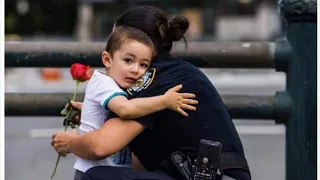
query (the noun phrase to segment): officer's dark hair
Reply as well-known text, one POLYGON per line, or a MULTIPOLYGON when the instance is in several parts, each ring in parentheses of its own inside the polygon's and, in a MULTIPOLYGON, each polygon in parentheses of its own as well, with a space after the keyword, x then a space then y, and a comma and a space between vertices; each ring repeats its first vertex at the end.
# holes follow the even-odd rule
POLYGON ((140 29, 142 31, 148 35, 152 41, 154 45, 157 52, 168 52, 171 50, 173 41, 178 41, 182 38, 187 45, 186 39, 185 39, 184 35, 187 30, 189 26, 189 22, 187 18, 183 16, 179 15, 175 16, 168 16, 165 12, 160 9, 150 6, 140 6, 129 10, 123 14, 117 19, 115 23, 115 27, 124 26, 128 26, 140 29))
POLYGON ((110 35, 107 41, 106 47, 105 49, 112 57, 115 52, 116 51, 120 49, 123 44, 131 40, 134 40, 139 42, 151 48, 151 49, 154 55, 154 47, 153 43, 146 33, 145 33, 138 29, 132 27, 126 26, 123 26, 116 28, 110 35))

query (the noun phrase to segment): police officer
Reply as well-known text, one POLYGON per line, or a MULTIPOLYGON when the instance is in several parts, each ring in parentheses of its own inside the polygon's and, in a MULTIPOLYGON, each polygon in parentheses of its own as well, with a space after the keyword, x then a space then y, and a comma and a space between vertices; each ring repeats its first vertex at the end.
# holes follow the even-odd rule
POLYGON ((182 59, 174 58, 169 54, 173 42, 181 39, 188 28, 189 24, 188 20, 182 16, 169 16, 159 9, 148 6, 140 6, 125 12, 116 22, 114 28, 121 26, 131 26, 139 29, 146 33, 152 40, 158 53, 153 60, 150 70, 142 77, 143 81, 135 84, 127 90, 129 98, 135 98, 162 95, 170 88, 178 84, 184 85, 180 92, 190 92, 195 94, 198 101, 197 110, 188 112, 189 116, 185 117, 175 112, 168 110, 161 111, 133 120, 122 120, 113 114, 99 130, 80 135, 64 132, 58 133, 53 136, 52 145, 59 154, 65 154, 70 152, 87 159, 101 159, 107 157, 128 145, 143 166, 148 171, 144 171, 135 169, 103 166, 89 169, 85 174, 83 179, 163 179, 184 179, 183 175, 176 169, 171 160, 172 153, 178 151, 193 160, 197 157, 200 139, 207 139, 220 142, 223 146, 220 161, 219 172, 226 177, 242 180, 247 180, 251 179, 240 138, 221 98, 215 88, 204 74, 194 66, 182 59))

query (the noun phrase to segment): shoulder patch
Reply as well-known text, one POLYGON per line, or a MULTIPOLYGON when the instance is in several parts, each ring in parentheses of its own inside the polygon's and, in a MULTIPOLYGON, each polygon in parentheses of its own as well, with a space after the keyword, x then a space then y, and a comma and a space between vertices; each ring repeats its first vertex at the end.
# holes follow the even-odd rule
POLYGON ((147 88, 151 83, 153 80, 156 73, 156 69, 155 68, 151 68, 143 75, 142 75, 140 79, 135 82, 132 86, 127 89, 127 91, 131 96, 134 92, 135 93, 147 88))

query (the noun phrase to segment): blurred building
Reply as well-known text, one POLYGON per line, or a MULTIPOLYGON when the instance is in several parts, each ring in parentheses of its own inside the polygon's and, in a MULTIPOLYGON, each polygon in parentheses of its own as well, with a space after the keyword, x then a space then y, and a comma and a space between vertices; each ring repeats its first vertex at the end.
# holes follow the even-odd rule
POLYGON ((5 1, 5 26, 6 40, 19 40, 44 39, 48 40, 52 39, 89 41, 93 40, 104 41, 111 31, 114 22, 117 17, 127 9, 140 5, 152 5, 160 8, 170 14, 184 14, 190 21, 190 27, 187 33, 187 39, 194 41, 210 41, 219 40, 237 41, 274 40, 277 36, 281 35, 281 26, 276 6, 276 1, 270 0, 200 0, 196 1, 190 0, 169 0, 150 0, 48 0, 44 1, 26 0, 12 0, 10 1, 5 1))
POLYGON ((273 40, 281 35, 282 29, 280 19, 275 1, 266 1, 244 0, 238 0, 236 11, 231 11, 233 4, 231 3, 225 3, 229 1, 227 1, 222 5, 220 10, 228 9, 226 14, 224 13, 219 14, 216 20, 216 35, 217 39, 224 40, 249 41, 261 40, 264 41, 273 40))
POLYGON ((78 0, 47 0, 43 1, 29 0, 5 0, 5 30, 6 40, 10 40, 12 35, 19 36, 23 40, 32 40, 36 39, 47 40, 48 38, 53 39, 57 39, 61 40, 68 39, 72 38, 75 25, 77 17, 77 10, 78 0))

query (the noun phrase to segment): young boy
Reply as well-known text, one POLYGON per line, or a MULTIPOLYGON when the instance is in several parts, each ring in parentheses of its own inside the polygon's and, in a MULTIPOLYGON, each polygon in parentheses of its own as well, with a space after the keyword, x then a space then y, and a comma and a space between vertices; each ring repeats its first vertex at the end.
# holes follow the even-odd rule
MULTIPOLYGON (((122 118, 127 119, 140 117, 167 108, 178 112, 187 117, 187 113, 180 108, 191 110, 195 110, 194 104, 199 103, 195 100, 189 98, 195 98, 195 94, 183 93, 177 93, 183 86, 179 85, 168 90, 164 95, 146 98, 139 98, 128 100, 127 95, 123 90, 133 85, 146 71, 149 67, 154 54, 154 47, 152 42, 146 34, 137 29, 129 27, 119 27, 111 34, 107 42, 106 49, 102 53, 102 62, 106 68, 106 72, 95 70, 88 83, 86 89, 84 101, 81 113, 81 124, 79 128, 79 133, 85 133, 100 128, 107 118, 108 112, 112 111, 122 118)), ((131 163, 131 153, 126 147, 124 149, 105 159, 95 161, 87 160, 77 157, 74 167, 76 169, 75 180, 80 179, 85 171, 92 167, 105 165, 112 166, 120 166, 129 167, 131 163)))

